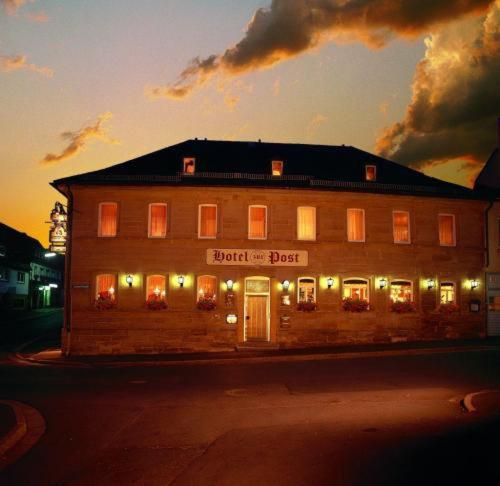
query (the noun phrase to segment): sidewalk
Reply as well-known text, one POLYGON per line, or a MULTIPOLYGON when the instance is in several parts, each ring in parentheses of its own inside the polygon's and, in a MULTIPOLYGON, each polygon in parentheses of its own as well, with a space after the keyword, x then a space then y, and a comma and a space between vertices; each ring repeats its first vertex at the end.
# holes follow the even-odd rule
POLYGON ((54 314, 62 311, 63 309, 59 307, 48 307, 50 308, 34 309, 5 309, 1 311, 2 315, 2 325, 7 325, 15 323, 27 321, 54 314))
POLYGON ((325 347, 259 350, 241 350, 217 352, 179 353, 168 354, 87 356, 63 357, 59 349, 50 349, 34 354, 17 355, 22 359, 37 363, 60 365, 100 366, 166 365, 217 363, 280 361, 296 361, 385 356, 431 354, 493 350, 500 350, 500 338, 445 341, 412 342, 381 344, 346 345, 325 347))

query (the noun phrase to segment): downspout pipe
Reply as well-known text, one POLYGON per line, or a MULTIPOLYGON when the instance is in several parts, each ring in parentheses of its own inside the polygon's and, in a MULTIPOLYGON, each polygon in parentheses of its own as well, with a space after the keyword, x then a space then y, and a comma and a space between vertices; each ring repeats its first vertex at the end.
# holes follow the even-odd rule
POLYGON ((65 276, 65 291, 64 314, 64 328, 66 332, 66 357, 69 353, 71 329, 71 286, 72 248, 72 237, 73 233, 72 229, 73 215, 73 195, 70 187, 68 184, 66 191, 68 202, 67 238, 65 276))
POLYGON ((489 233, 489 212, 493 206, 493 205, 495 201, 496 200, 492 199, 484 211, 485 217, 485 230, 486 256, 485 261, 486 259, 486 266, 485 264, 486 269, 488 269, 490 262, 489 233))

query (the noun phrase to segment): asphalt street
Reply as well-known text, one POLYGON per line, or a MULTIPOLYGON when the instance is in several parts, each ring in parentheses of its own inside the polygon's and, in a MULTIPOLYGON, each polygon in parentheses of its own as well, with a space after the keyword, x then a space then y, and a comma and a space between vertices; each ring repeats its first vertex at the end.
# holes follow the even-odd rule
POLYGON ((468 394, 500 389, 500 350, 481 350, 472 352, 334 360, 167 366, 97 366, 73 367, 30 365, 9 360, 6 354, 0 366, 0 399, 16 400, 34 406, 45 418, 46 432, 30 451, 0 474, 0 483, 7 485, 207 485, 325 485, 458 484, 499 483, 500 417, 496 401, 489 398, 473 397, 478 408, 475 413, 465 413, 459 402, 468 394))

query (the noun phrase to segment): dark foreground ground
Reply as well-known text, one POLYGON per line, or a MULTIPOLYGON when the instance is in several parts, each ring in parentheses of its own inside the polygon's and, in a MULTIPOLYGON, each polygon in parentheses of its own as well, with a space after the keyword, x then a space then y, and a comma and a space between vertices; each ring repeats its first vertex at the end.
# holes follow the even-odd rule
POLYGON ((478 409, 476 413, 464 413, 459 402, 468 393, 500 389, 500 350, 474 352, 315 361, 163 366, 96 366, 76 367, 30 366, 10 361, 5 353, 0 368, 0 398, 24 402, 38 409, 45 418, 47 430, 37 444, 23 457, 0 474, 0 485, 108 485, 164 485, 393 485, 499 484, 500 418, 495 392, 478 396, 474 402, 478 409))

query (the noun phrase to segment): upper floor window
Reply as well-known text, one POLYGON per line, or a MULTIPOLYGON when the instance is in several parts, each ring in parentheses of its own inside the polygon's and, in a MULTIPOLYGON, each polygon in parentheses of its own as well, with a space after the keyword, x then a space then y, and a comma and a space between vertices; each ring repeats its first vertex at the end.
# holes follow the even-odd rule
POLYGON ((115 237, 117 233, 118 208, 118 204, 114 202, 104 202, 99 204, 98 236, 103 237, 115 237))
POLYGON ((316 279, 308 277, 298 278, 297 295, 297 303, 314 303, 316 300, 316 279))
POLYGON ((267 239, 267 206, 253 205, 249 206, 248 223, 248 239, 267 239))
POLYGON ((283 174, 283 161, 272 161, 272 175, 275 176, 282 176, 283 174))
POLYGON ((343 281, 343 299, 351 299, 358 300, 369 301, 369 296, 368 281, 364 279, 347 279, 343 281))
POLYGON ((161 238, 166 236, 167 230, 167 205, 163 203, 153 203, 149 205, 148 232, 148 236, 151 238, 161 238))
POLYGON ((186 174, 194 174, 195 172, 195 158, 187 158, 187 157, 183 159, 183 173, 186 174))
POLYGON ((390 297, 393 302, 413 302, 412 287, 412 282, 403 280, 396 280, 391 282, 390 287, 390 297))
POLYGON ((456 303, 456 299, 455 284, 452 282, 440 282, 440 304, 452 304, 456 303))
POLYGON ((25 283, 25 273, 23 272, 17 272, 17 282, 20 283, 25 283))
POLYGON ((365 216, 364 209, 347 209, 347 233, 348 241, 353 242, 365 242, 365 216))
POLYGON ((297 240, 316 240, 316 207, 297 207, 297 240))
POLYGON ((208 239, 215 239, 217 234, 217 205, 213 204, 203 204, 199 206, 198 231, 198 237, 208 239))
POLYGON ((455 215, 451 214, 438 214, 439 236, 439 241, 441 246, 456 246, 455 221, 455 215))
POLYGON ((376 181, 377 177, 377 167, 374 165, 365 165, 365 180, 368 181, 376 181))
POLYGON ((409 212, 405 211, 393 211, 393 231, 394 243, 411 243, 410 230, 410 223, 409 212))
POLYGON ((204 275, 202 276, 198 276, 197 281, 197 298, 198 302, 201 300, 209 300, 216 301, 216 295, 217 281, 216 276, 204 275))

